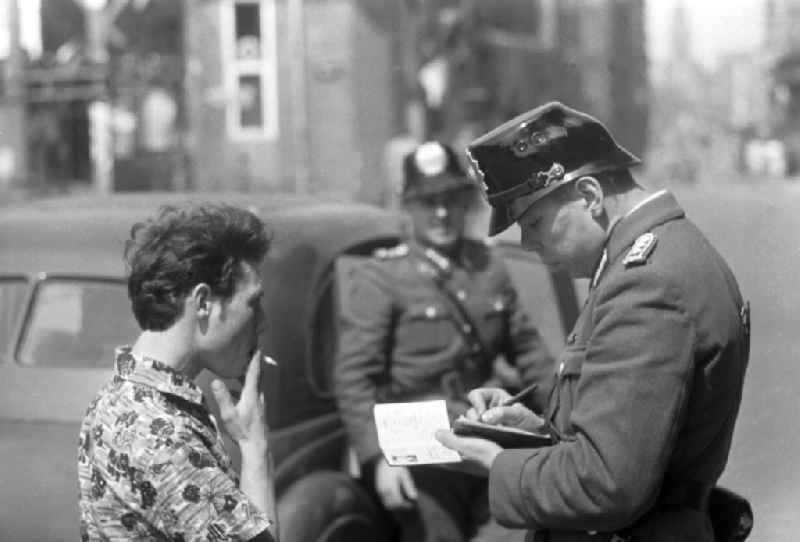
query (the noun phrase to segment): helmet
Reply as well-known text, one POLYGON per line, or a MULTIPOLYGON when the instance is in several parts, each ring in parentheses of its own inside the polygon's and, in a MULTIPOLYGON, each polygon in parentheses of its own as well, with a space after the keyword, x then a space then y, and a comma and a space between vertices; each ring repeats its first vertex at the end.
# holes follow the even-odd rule
POLYGON ((430 141, 419 145, 416 149, 405 156, 403 162, 403 184, 402 197, 407 199, 459 189, 471 188, 475 186, 469 179, 452 148, 447 145, 437 141, 430 141))

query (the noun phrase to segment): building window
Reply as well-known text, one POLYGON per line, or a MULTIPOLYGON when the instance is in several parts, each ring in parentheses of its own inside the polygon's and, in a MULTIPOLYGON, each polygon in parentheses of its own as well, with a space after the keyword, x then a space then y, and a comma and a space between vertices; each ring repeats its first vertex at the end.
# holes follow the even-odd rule
POLYGON ((227 0, 222 3, 223 53, 222 57, 227 89, 227 128, 229 136, 235 140, 252 140, 275 139, 278 134, 276 27, 275 0, 227 0))

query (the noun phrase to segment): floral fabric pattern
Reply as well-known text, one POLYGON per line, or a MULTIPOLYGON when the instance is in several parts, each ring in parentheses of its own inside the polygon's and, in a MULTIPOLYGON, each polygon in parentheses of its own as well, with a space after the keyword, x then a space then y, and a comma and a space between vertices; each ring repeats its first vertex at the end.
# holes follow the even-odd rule
POLYGON ((232 466, 216 424, 203 404, 202 392, 189 378, 154 360, 133 358, 128 347, 116 349, 116 375, 90 404, 82 424, 78 440, 78 474, 80 499, 81 540, 236 541, 247 540, 264 531, 271 523, 238 488, 238 477, 232 466))

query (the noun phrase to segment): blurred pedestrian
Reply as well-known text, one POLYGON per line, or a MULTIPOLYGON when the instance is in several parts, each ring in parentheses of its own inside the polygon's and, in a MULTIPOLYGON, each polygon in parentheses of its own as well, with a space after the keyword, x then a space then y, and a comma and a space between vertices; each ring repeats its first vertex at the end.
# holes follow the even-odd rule
POLYGON ((377 402, 399 402, 445 398, 452 418, 467 411, 466 391, 492 378, 494 367, 517 366, 521 382, 552 379, 552 361, 535 327, 522 309, 504 263, 485 243, 465 237, 465 217, 477 193, 451 148, 435 140, 419 146, 404 157, 403 204, 411 219, 412 230, 406 242, 377 252, 353 271, 342 297, 340 347, 333 374, 336 399, 367 484, 375 489, 384 506, 395 514, 402 529, 403 541, 464 541, 488 518, 485 479, 435 466, 390 466, 380 453, 372 409, 377 402))
POLYGON ((638 185, 628 170, 640 161, 617 143, 597 119, 558 103, 549 103, 511 120, 475 140, 467 149, 493 208, 489 234, 496 235, 516 221, 520 225, 522 245, 537 252, 545 263, 567 269, 574 277, 591 279, 589 295, 557 364, 556 381, 548 408, 538 414, 520 405, 498 407, 509 395, 500 389, 477 389, 469 395, 475 409, 469 414, 488 422, 542 430, 561 437, 556 445, 534 449, 503 450, 493 442, 438 432, 439 439, 488 473, 491 511, 501 524, 530 529, 529 541, 714 541, 709 515, 709 494, 722 473, 728 457, 749 354, 749 308, 742 299, 735 278, 721 256, 687 217, 673 196, 665 191, 651 192, 638 185))
POLYGON ((259 328, 263 321, 261 301, 263 289, 257 270, 270 245, 263 223, 250 212, 224 205, 195 205, 182 207, 163 207, 157 216, 134 226, 125 251, 130 270, 128 289, 135 317, 143 330, 133 345, 118 348, 115 361, 116 374, 91 403, 80 429, 78 467, 82 540, 275 540, 275 507, 264 403, 259 384, 262 356, 256 349, 259 328), (204 368, 225 379, 245 376, 240 398, 235 404, 221 380, 212 381, 212 390, 220 408, 221 419, 241 450, 241 483, 234 471, 217 426, 206 407, 206 399, 193 380, 204 368))

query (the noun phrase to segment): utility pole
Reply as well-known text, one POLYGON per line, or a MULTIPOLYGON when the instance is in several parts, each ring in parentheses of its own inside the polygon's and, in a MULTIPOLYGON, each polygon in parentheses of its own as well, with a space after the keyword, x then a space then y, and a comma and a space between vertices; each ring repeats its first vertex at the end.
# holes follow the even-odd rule
POLYGON ((5 22, 0 31, 6 33, 6 42, 3 46, 3 56, 0 60, 2 71, 0 78, 0 120, 2 127, 0 131, 0 191, 11 189, 16 180, 26 178, 27 158, 24 89, 25 83, 23 58, 20 35, 20 16, 17 0, 0 0, 0 20, 5 22))
MULTIPOLYGON (((103 96, 90 103, 88 107, 88 111, 90 138, 90 154, 92 174, 92 183, 96 192, 100 194, 107 194, 113 192, 114 186, 114 161, 113 148, 112 109, 107 91, 103 96)), ((84 10, 86 34, 87 58, 93 68, 99 68, 99 72, 106 78, 108 61, 107 40, 107 34, 109 23, 109 17, 106 12, 107 0, 82 0, 82 6, 84 10)))
POLYGON ((290 64, 290 79, 292 102, 292 134, 294 165, 294 189, 296 193, 305 194, 310 192, 310 160, 307 99, 306 75, 305 18, 303 0, 288 0, 287 9, 289 48, 292 57, 296 60, 290 64))

